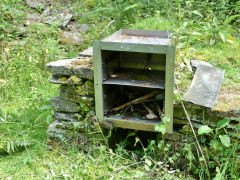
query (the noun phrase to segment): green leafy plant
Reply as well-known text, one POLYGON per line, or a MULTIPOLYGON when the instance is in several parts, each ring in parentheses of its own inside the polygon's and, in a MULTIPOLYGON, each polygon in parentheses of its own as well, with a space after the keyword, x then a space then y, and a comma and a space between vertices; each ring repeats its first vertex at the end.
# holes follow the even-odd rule
POLYGON ((157 125, 155 127, 155 131, 160 132, 164 135, 166 133, 167 129, 168 126, 170 121, 170 117, 169 117, 166 115, 165 115, 162 120, 162 122, 161 122, 157 125))

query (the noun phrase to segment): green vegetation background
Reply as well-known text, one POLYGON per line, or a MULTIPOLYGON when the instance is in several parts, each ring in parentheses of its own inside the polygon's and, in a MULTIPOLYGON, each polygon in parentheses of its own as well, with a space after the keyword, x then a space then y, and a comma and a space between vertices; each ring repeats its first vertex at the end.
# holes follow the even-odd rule
MULTIPOLYGON (((53 145, 59 152, 47 149, 47 127, 53 120, 52 115, 53 111, 49 104, 49 98, 57 95, 58 87, 47 82, 51 75, 45 69, 46 63, 60 59, 76 57, 80 51, 90 46, 92 41, 96 39, 101 39, 121 28, 152 29, 161 30, 175 30, 178 34, 178 41, 176 65, 176 80, 183 92, 188 87, 191 80, 191 73, 189 69, 191 58, 207 61, 219 68, 226 70, 223 86, 223 90, 227 92, 231 90, 236 91, 240 89, 240 36, 239 32, 240 22, 240 2, 232 0, 195 1, 171 0, 143 0, 139 1, 131 0, 74 0, 69 3, 56 0, 57 7, 71 8, 75 15, 75 20, 80 24, 88 23, 90 27, 89 32, 83 34, 84 44, 80 46, 73 46, 59 43, 60 30, 56 25, 38 24, 26 24, 26 16, 28 12, 42 13, 42 8, 32 9, 25 5, 24 0, 0 0, 0 151, 5 148, 5 152, 0 152, 0 178, 27 179, 44 179, 59 178, 92 179, 104 174, 103 179, 137 178, 143 179, 160 177, 164 179, 201 178, 207 178, 206 170, 201 162, 196 166, 192 162, 199 158, 191 154, 193 146, 189 146, 192 142, 185 145, 183 150, 172 154, 168 151, 173 144, 165 144, 162 140, 158 142, 152 141, 149 145, 134 153, 140 154, 142 158, 137 166, 133 154, 124 148, 124 141, 120 144, 114 152, 107 145, 106 138, 98 139, 92 139, 92 143, 79 147, 75 144, 67 149, 58 144, 53 145), (188 160, 185 170, 170 169, 168 164, 173 164, 180 155, 188 160), (114 19, 113 24, 106 29, 106 25, 114 19), (22 41, 26 41, 25 45, 16 45, 22 41), (18 28, 25 23, 24 31, 18 28)), ((211 167, 211 178, 230 179, 239 178, 239 164, 235 161, 239 161, 239 145, 233 144, 228 150, 219 144, 214 144, 218 150, 211 150, 212 145, 203 143, 204 150, 208 152, 207 157, 211 167)), ((136 138, 135 142, 139 144, 140 140, 136 138)), ((228 108, 227 105, 219 108, 228 108)))

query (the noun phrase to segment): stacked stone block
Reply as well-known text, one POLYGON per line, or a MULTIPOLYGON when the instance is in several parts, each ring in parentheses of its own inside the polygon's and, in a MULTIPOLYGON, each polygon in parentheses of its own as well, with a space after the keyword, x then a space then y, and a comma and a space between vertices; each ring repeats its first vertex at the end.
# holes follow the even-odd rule
POLYGON ((49 81, 54 84, 59 84, 59 95, 50 99, 51 104, 54 109, 54 122, 49 126, 48 131, 49 136, 55 138, 71 138, 68 136, 77 135, 83 137, 87 129, 91 128, 92 124, 89 124, 92 120, 94 116, 94 92, 93 75, 92 52, 91 48, 83 52, 76 58, 56 61, 51 63, 47 64, 47 70, 53 73, 52 77, 49 81))

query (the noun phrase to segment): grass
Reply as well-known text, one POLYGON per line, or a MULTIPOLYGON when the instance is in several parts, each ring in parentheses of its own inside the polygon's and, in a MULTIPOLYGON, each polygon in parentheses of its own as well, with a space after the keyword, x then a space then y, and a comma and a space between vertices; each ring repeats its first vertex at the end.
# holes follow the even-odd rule
MULTIPOLYGON (((60 29, 54 25, 36 24, 27 25, 25 32, 21 33, 16 28, 23 23, 27 12, 37 12, 28 7, 20 0, 0 1, 1 8, 0 21, 0 106, 0 150, 2 145, 10 153, 0 154, 0 178, 5 179, 9 178, 16 179, 56 179, 60 178, 73 179, 93 179, 103 175, 102 179, 126 179, 133 178, 145 179, 149 178, 176 179, 189 178, 195 174, 188 175, 189 171, 172 171, 170 160, 175 162, 176 152, 170 155, 171 145, 162 146, 160 142, 155 146, 147 143, 143 147, 134 151, 127 150, 126 145, 120 141, 115 149, 111 149, 105 141, 107 138, 100 135, 95 140, 94 136, 90 142, 78 145, 74 144, 67 147, 57 143, 49 142, 46 133, 48 125, 53 121, 52 116, 53 110, 49 105, 49 98, 56 96, 58 92, 58 86, 50 84, 47 79, 52 75, 45 70, 45 65, 49 62, 65 58, 76 57, 79 51, 89 46, 94 39, 100 39, 107 36, 116 30, 118 26, 141 29, 179 30, 179 26, 175 19, 165 19, 158 12, 153 16, 149 13, 149 17, 141 18, 137 16, 135 21, 130 20, 126 23, 120 24, 118 19, 100 35, 100 33, 112 19, 103 15, 102 19, 98 13, 103 11, 94 9, 93 1, 89 0, 84 3, 77 0, 66 6, 73 7, 73 11, 78 14, 75 21, 90 24, 90 31, 84 35, 84 45, 75 47, 59 43, 60 29), (25 45, 21 46, 14 45, 15 40, 25 41, 25 45), (138 154, 141 158, 136 162, 136 158, 133 152, 138 154), (161 162, 160 154, 164 158, 165 162, 161 162), (50 146, 59 152, 49 149, 50 146), (83 12, 88 15, 80 16, 83 12), (19 141, 23 143, 18 146, 19 141), (155 156, 159 158, 150 159, 155 156), (164 152, 163 156, 160 152, 164 152)), ((177 49, 177 57, 176 64, 177 76, 181 81, 181 87, 185 92, 191 81, 191 73, 187 67, 190 57, 207 61, 218 67, 226 70, 223 86, 225 94, 234 89, 240 90, 240 52, 240 42, 237 38, 232 44, 220 42, 212 46, 200 43, 196 43, 186 50, 186 45, 177 49)), ((239 98, 233 94, 234 99, 232 103, 235 109, 239 107, 239 98)), ((181 152, 181 156, 192 158, 190 150, 181 152)), ((132 143, 139 144, 138 135, 134 134, 132 143)), ((116 18, 122 16, 118 13, 116 18)), ((121 5, 119 9, 125 9, 121 5)), ((60 2, 59 6, 63 6, 60 2)))

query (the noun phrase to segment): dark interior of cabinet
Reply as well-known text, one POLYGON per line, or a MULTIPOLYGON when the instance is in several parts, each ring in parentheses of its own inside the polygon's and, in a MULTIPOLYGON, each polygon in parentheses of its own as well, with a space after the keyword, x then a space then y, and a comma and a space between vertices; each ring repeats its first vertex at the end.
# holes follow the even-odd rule
MULTIPOLYGON (((118 111, 113 111, 112 109, 132 100, 150 93, 157 90, 154 88, 145 88, 132 86, 110 85, 103 85, 104 99, 104 116, 106 117, 113 116, 111 117, 118 116, 124 119, 136 119, 147 120, 146 116, 148 112, 142 105, 142 103, 138 103, 130 105, 118 111)), ((154 112, 158 117, 153 120, 158 120, 159 122, 161 118, 158 115, 158 107, 160 108, 163 113, 164 109, 165 99, 164 93, 165 94, 164 90, 159 89, 161 90, 158 90, 158 94, 150 98, 143 103, 154 112)))
MULTIPOLYGON (((150 93, 157 90, 159 92, 157 96, 152 97, 143 103, 146 105, 158 115, 157 105, 162 111, 164 110, 165 88, 165 75, 166 59, 166 55, 162 54, 144 53, 129 52, 113 51, 102 51, 102 60, 103 86, 104 108, 104 115, 108 117, 111 116, 120 116, 125 119, 145 119, 145 115, 148 113, 141 103, 132 105, 125 108, 117 112, 112 111, 112 108, 117 107, 125 103, 150 93)), ((156 119, 156 120, 160 120, 160 117, 156 119)))
POLYGON ((103 80, 103 84, 112 84, 125 85, 143 87, 154 88, 158 88, 165 89, 165 75, 166 59, 166 55, 162 54, 144 53, 131 52, 111 51, 102 51, 102 58, 103 80))

